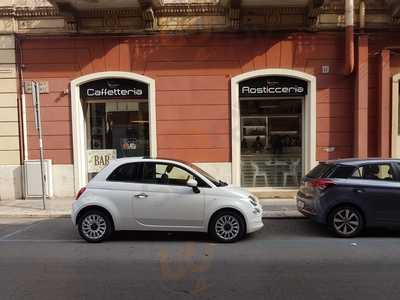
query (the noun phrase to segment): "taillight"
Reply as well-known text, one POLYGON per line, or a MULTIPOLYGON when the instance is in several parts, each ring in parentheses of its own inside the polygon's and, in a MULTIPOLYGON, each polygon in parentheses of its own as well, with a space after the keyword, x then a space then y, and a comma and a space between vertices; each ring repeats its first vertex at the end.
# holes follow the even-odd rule
POLYGON ((86 189, 86 187, 82 187, 78 192, 76 196, 75 200, 78 200, 81 195, 83 194, 86 189))
POLYGON ((312 187, 317 188, 321 190, 323 190, 333 185, 335 185, 335 182, 333 180, 324 178, 326 179, 315 179, 310 181, 309 184, 312 187))

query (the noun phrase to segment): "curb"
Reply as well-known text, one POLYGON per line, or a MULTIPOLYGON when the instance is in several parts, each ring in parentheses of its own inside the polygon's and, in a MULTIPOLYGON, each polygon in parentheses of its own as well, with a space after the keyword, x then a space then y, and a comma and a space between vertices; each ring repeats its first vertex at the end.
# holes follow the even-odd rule
POLYGON ((0 218, 70 218, 72 214, 68 213, 23 213, 12 213, 10 214, 0 214, 0 218))
POLYGON ((300 219, 307 218, 296 210, 297 211, 291 210, 289 211, 275 211, 271 212, 271 211, 263 213, 263 219, 300 219))

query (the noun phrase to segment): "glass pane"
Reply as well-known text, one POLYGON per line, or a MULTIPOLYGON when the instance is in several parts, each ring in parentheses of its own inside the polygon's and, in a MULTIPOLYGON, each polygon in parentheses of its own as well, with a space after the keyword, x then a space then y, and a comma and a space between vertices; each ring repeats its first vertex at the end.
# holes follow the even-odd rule
POLYGON ((126 164, 119 167, 111 173, 111 175, 106 179, 110 181, 115 181, 130 182, 139 181, 141 163, 129 163, 131 164, 126 164))
POLYGON ((194 179, 193 175, 185 170, 176 166, 172 164, 158 163, 145 163, 144 172, 143 177, 145 182, 150 183, 160 184, 177 185, 186 185, 187 179, 194 179))
MULTIPOLYGON (((126 157, 132 157, 149 156, 149 130, 148 107, 147 101, 109 101, 97 103, 88 103, 88 121, 87 123, 88 149, 112 149, 116 151, 117 158, 126 157)), ((89 180, 96 174, 89 174, 89 180)))
POLYGON ((334 169, 336 165, 321 163, 320 164, 313 168, 306 176, 310 178, 320 178, 324 176, 334 169))
POLYGON ((391 165, 385 164, 377 165, 379 164, 372 164, 368 165, 365 165, 359 168, 356 174, 353 174, 352 178, 353 177, 357 177, 357 174, 362 174, 363 179, 376 180, 393 180, 393 173, 391 165))
POLYGON ((240 101, 241 123, 241 180, 242 186, 249 187, 297 187, 302 173, 302 99, 274 99, 262 98, 264 99, 248 100, 244 99, 240 101))
POLYGON ((328 176, 331 178, 347 178, 351 177, 354 172, 355 168, 355 167, 352 166, 340 165, 328 176))

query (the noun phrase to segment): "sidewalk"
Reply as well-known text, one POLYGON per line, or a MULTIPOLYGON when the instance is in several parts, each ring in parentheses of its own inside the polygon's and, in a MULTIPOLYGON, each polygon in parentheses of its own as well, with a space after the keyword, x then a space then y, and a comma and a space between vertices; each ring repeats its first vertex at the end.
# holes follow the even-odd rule
MULTIPOLYGON (((4 200, 0 201, 0 217, 3 218, 7 217, 22 218, 26 217, 39 218, 70 217, 71 205, 74 199, 70 198, 58 198, 56 199, 50 199, 46 200, 46 210, 42 209, 42 199, 18 200, 4 200)), ((294 199, 259 199, 264 209, 264 218, 297 218, 303 216, 296 210, 296 204, 294 199)))

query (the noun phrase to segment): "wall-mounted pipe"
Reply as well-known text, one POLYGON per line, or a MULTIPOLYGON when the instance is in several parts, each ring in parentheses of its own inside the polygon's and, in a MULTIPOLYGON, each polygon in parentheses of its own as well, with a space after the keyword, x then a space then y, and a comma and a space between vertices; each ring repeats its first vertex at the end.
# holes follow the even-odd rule
POLYGON ((346 75, 350 75, 354 69, 354 0, 345 0, 345 66, 344 70, 346 75))
POLYGON ((365 1, 361 1, 359 5, 359 26, 360 30, 363 30, 365 27, 366 9, 366 6, 365 1))

